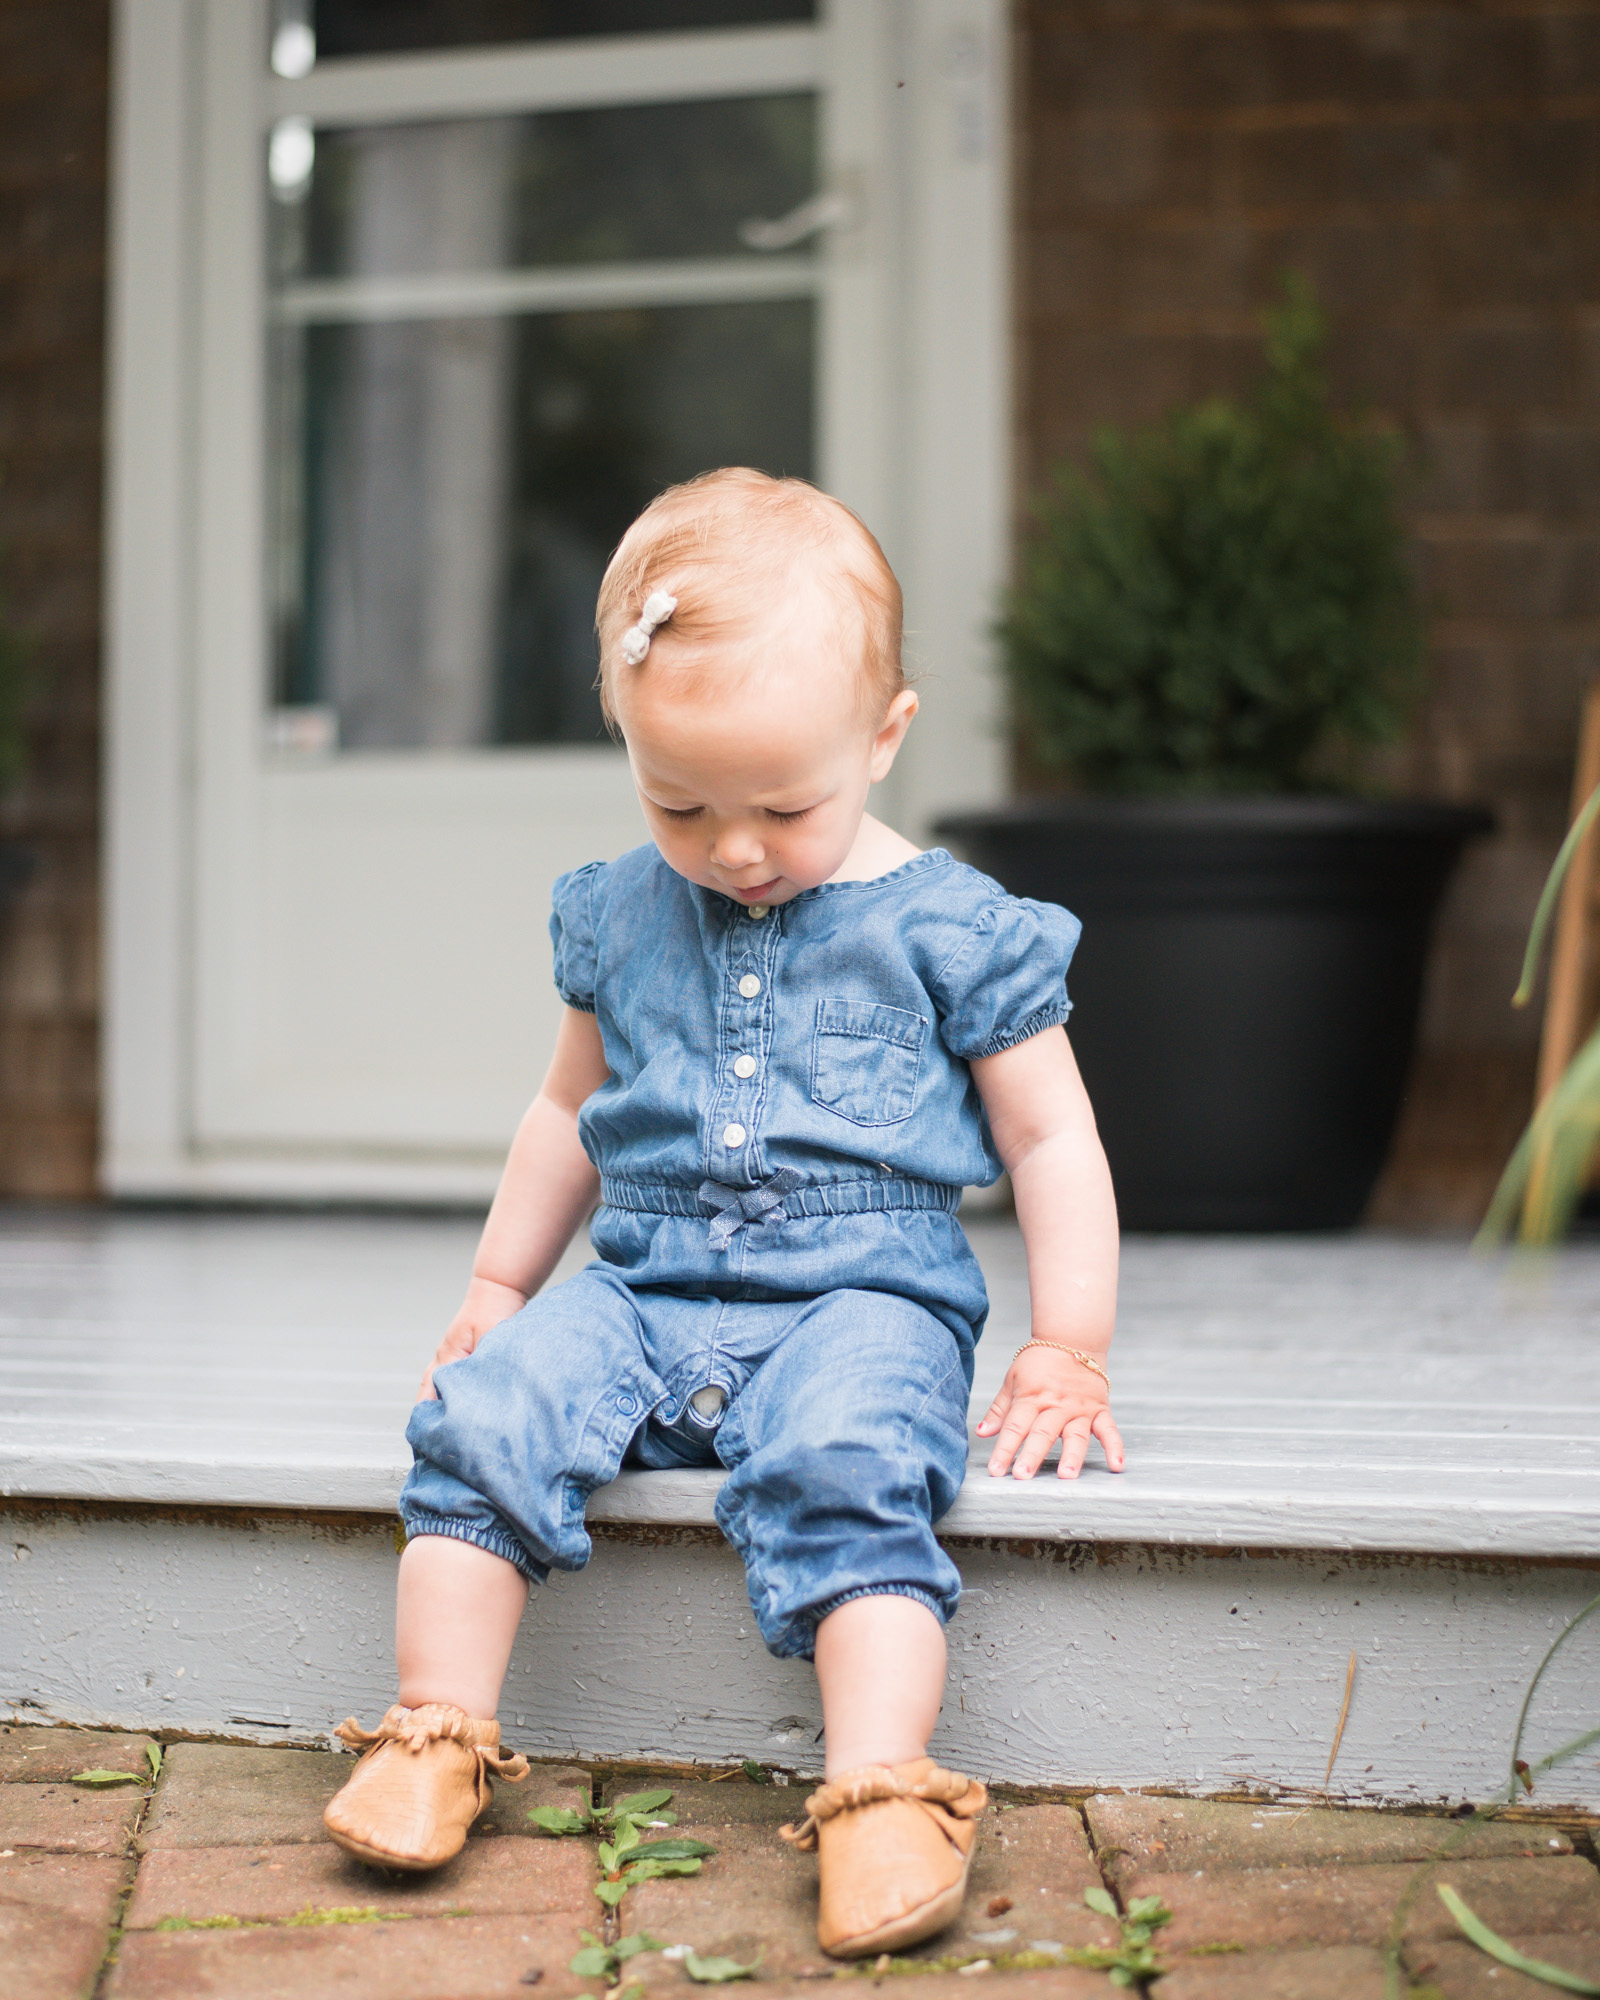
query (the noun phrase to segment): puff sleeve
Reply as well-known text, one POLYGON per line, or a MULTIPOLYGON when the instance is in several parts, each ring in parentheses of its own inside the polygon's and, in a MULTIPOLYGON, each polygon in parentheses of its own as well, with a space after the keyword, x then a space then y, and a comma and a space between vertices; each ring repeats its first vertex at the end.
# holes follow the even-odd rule
POLYGON ((968 1061, 997 1054, 1067 1020, 1071 1006, 1066 990, 1066 973, 1081 931, 1079 920, 1059 905, 1006 896, 987 904, 959 948, 935 976, 933 995, 940 1017, 940 1035, 951 1054, 968 1061))
POLYGON ((571 1008, 592 1014, 596 1011, 595 991, 597 955, 595 921, 595 894, 605 864, 596 861, 559 877, 554 886, 549 927, 553 949, 555 983, 563 1001, 571 1008))

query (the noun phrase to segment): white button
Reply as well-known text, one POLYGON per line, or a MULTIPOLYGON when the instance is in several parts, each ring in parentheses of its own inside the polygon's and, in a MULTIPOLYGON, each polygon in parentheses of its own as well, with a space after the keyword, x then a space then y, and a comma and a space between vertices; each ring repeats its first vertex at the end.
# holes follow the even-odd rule
POLYGON ((758 1065, 755 1058, 747 1054, 743 1054, 736 1059, 733 1066, 735 1075, 740 1078, 748 1078, 755 1073, 758 1065))
POLYGON ((769 914, 770 906, 763 903, 759 903, 748 906, 748 916, 753 919, 763 919, 769 914))
POLYGON ((749 972, 739 980, 739 991, 744 998, 755 998, 762 991, 762 982, 759 976, 749 972))
POLYGON ((743 1145, 747 1136, 746 1129, 741 1125, 734 1122, 725 1127, 722 1137, 725 1147, 735 1149, 743 1145))

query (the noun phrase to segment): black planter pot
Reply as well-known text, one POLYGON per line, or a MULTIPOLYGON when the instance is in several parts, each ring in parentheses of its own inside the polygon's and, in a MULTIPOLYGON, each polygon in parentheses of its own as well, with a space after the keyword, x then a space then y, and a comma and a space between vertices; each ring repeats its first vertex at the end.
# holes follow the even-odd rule
POLYGON ((1013 893, 1066 905, 1085 928, 1068 982, 1075 1003, 1070 1031, 1110 1159, 1123 1226, 1131 1230, 1260 1231, 1335 1229, 1352 1226, 1364 1210, 1392 1138, 1415 1035, 1427 945, 1439 900, 1466 841, 1493 829, 1492 815, 1480 808, 1319 798, 1169 800, 1073 798, 945 818, 934 830, 1013 893))

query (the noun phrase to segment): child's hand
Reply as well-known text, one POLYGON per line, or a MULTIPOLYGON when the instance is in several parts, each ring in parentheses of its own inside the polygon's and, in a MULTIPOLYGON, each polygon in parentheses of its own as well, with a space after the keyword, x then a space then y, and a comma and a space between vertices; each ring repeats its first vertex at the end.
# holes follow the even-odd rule
POLYGON ((1124 1447, 1110 1410, 1108 1387, 1100 1377, 1061 1351, 1034 1346, 1015 1356, 1001 1389, 976 1429, 979 1437, 997 1436, 987 1471, 997 1477, 1010 1470, 1017 1479, 1032 1478, 1058 1437, 1062 1445, 1058 1475, 1067 1480, 1079 1476, 1092 1435, 1101 1441, 1109 1470, 1120 1473, 1124 1464, 1124 1447))
POLYGON ((471 1354, 484 1334, 522 1309, 527 1302, 525 1295, 510 1287, 488 1279, 474 1277, 459 1308, 422 1379, 417 1400, 437 1398, 432 1379, 434 1370, 471 1354))

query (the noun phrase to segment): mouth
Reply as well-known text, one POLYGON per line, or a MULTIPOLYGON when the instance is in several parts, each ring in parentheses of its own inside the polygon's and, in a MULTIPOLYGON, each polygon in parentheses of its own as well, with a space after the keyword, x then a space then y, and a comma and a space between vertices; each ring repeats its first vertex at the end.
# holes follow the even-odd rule
POLYGON ((748 887, 734 887, 730 893, 749 904, 764 900, 780 886, 781 878, 773 878, 764 883, 748 887))

